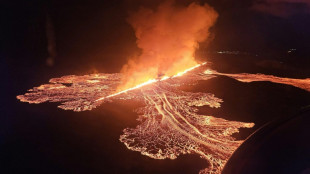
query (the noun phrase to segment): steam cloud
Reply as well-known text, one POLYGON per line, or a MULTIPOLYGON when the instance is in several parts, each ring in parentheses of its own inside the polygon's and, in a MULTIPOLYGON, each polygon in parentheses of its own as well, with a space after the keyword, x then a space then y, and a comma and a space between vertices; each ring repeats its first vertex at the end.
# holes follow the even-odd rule
POLYGON ((131 58, 128 62, 122 69, 123 78, 122 83, 118 90, 126 89, 151 79, 157 78, 160 76, 171 76, 183 71, 188 68, 197 64, 194 57, 195 51, 199 45, 198 43, 205 41, 209 35, 209 28, 213 26, 218 16, 217 12, 213 8, 206 4, 200 5, 196 3, 192 3, 188 6, 177 6, 171 1, 166 1, 158 6, 156 10, 141 7, 137 12, 132 14, 128 19, 129 24, 134 28, 137 39, 137 46, 142 50, 141 55, 131 58))

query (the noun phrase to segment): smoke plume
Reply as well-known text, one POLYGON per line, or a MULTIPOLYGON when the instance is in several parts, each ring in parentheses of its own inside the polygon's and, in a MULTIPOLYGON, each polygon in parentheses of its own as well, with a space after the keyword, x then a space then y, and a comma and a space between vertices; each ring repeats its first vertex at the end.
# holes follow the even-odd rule
POLYGON ((164 76, 172 76, 184 70, 197 64, 194 57, 195 51, 198 47, 200 42, 204 41, 208 38, 209 32, 209 28, 214 25, 218 15, 216 11, 207 4, 201 5, 193 3, 187 6, 176 6, 173 1, 166 1, 158 6, 156 10, 141 7, 138 11, 130 15, 128 19, 129 24, 134 28, 137 39, 136 43, 141 50, 141 54, 130 59, 126 65, 122 68, 123 78, 122 84, 118 90, 129 88, 141 83, 164 76))

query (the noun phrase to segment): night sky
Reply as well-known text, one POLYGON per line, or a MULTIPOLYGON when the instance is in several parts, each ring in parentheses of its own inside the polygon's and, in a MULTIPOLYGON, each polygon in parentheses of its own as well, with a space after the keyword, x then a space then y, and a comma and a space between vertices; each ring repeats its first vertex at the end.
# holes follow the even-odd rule
MULTIPOLYGON (((124 128, 136 126, 136 114, 132 111, 134 104, 122 103, 106 104, 92 111, 77 113, 58 109, 54 103, 35 105, 19 102, 15 96, 23 94, 29 89, 47 82, 51 78, 71 74, 80 75, 98 72, 107 73, 119 72, 130 56, 138 54, 140 50, 136 46, 134 31, 126 21, 129 14, 142 6, 154 8, 162 1, 152 0, 148 1, 134 0, 54 1, 50 0, 42 1, 29 0, 25 1, 5 0, 0 2, 0 68, 1 74, 0 159, 0 173, 196 173, 207 165, 198 156, 184 155, 175 160, 154 160, 135 152, 128 150, 118 139, 124 128), (48 50, 48 35, 53 32, 54 49, 52 53, 52 62, 47 61, 51 54, 48 50), (52 30, 48 31, 46 25, 52 25, 52 30)), ((283 77, 302 78, 310 78, 310 2, 306 0, 208 0, 195 2, 210 4, 220 14, 216 23, 211 29, 211 35, 207 42, 201 44, 196 53, 197 59, 211 62, 211 67, 219 72, 232 73, 264 73, 283 77), (219 51, 234 51, 234 54, 218 54, 219 51)), ((243 130, 237 137, 244 138, 266 123, 282 116, 291 116, 310 105, 310 93, 293 87, 265 82, 245 84, 224 77, 220 77, 197 85, 197 90, 207 91, 224 100, 223 107, 218 111, 204 108, 206 112, 232 120, 255 122, 256 126, 249 130, 243 130)), ((176 0, 177 4, 188 4, 194 1, 184 0, 176 0)))

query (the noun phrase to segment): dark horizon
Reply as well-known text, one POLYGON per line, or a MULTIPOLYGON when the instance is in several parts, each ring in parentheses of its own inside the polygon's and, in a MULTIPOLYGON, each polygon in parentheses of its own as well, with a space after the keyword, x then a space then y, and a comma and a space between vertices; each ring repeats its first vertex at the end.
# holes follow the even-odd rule
MULTIPOLYGON (((22 65, 24 64, 28 66, 36 62, 45 63, 44 58, 48 58, 46 31, 46 23, 49 17, 54 30, 55 49, 57 53, 55 60, 54 65, 75 66, 77 69, 82 68, 86 74, 87 70, 95 69, 101 72, 118 72, 122 66, 130 56, 137 54, 139 51, 135 43, 136 39, 132 28, 126 21, 130 12, 136 10, 142 6, 154 8, 157 4, 155 0, 150 2, 123 0, 125 1, 93 1, 89 2, 77 1, 67 1, 63 2, 47 1, 43 2, 37 1, 32 1, 22 2, 16 1, 4 3, 1 10, 2 22, 2 49, 1 56, 10 64, 18 63, 22 65), (13 58, 17 62, 10 62, 13 58)), ((214 27, 212 27, 210 39, 206 42, 201 44, 197 52, 197 56, 207 60, 209 56, 200 52, 213 52, 222 50, 248 52, 264 56, 263 59, 277 59, 287 64, 294 64, 294 60, 283 57, 283 54, 291 49, 296 49, 295 54, 299 55, 299 62, 309 63, 308 58, 310 47, 307 43, 310 38, 309 30, 310 26, 310 21, 305 19, 310 17, 310 8, 306 8, 300 2, 300 5, 286 4, 296 12, 287 16, 279 16, 260 11, 254 9, 255 1, 243 1, 235 2, 222 0, 216 2, 208 2, 220 15, 214 27)), ((180 4, 188 4, 192 1, 183 0, 180 4)), ((207 1, 201 1, 201 3, 208 3, 207 1)))

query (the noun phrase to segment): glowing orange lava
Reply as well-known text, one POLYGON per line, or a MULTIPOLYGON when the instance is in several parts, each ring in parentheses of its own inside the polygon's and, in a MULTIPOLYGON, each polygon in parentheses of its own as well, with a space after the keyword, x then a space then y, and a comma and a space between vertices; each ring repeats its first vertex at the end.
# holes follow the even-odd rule
POLYGON ((237 80, 243 82, 248 82, 246 83, 257 81, 271 81, 269 82, 284 84, 294 86, 303 89, 307 91, 310 91, 310 78, 302 79, 287 78, 281 77, 277 77, 272 75, 258 74, 247 74, 249 73, 234 74, 220 73, 213 70, 207 70, 203 73, 205 74, 212 75, 210 74, 226 76, 237 80))
POLYGON ((51 79, 49 84, 42 85, 29 90, 29 93, 17 96, 19 100, 30 103, 55 102, 61 102, 60 108, 67 110, 82 111, 91 110, 105 102, 116 100, 136 100, 145 102, 145 106, 136 110, 139 115, 138 120, 140 123, 137 127, 124 129, 124 133, 120 137, 120 141, 124 143, 128 149, 139 152, 144 155, 157 159, 174 159, 183 154, 197 154, 207 161, 206 168, 201 170, 200 173, 207 173, 220 174, 226 162, 238 146, 243 142, 232 137, 232 134, 239 132, 239 128, 250 128, 254 126, 254 123, 247 123, 236 121, 231 121, 208 115, 202 115, 198 114, 198 108, 202 106, 208 106, 214 108, 219 108, 222 100, 209 93, 200 92, 196 93, 182 91, 179 87, 196 83, 200 80, 208 80, 217 76, 214 75, 224 75, 238 80, 242 82, 261 81, 268 81, 292 85, 302 88, 309 91, 310 79, 292 79, 260 74, 229 74, 219 73, 213 70, 204 70, 204 63, 192 67, 176 75, 169 77, 163 77, 159 79, 152 79, 134 87, 117 93, 114 93, 121 80, 121 74, 93 74, 81 76, 67 76, 51 79))
POLYGON ((129 91, 134 90, 147 85, 157 82, 166 80, 170 78, 172 78, 179 77, 192 70, 206 64, 206 62, 205 62, 201 64, 198 64, 185 70, 182 72, 177 73, 177 74, 170 77, 166 76, 165 76, 160 79, 151 79, 138 85, 131 88, 126 89, 116 93, 100 98, 95 101, 97 101, 104 100, 102 99, 108 98, 125 93, 129 91))

